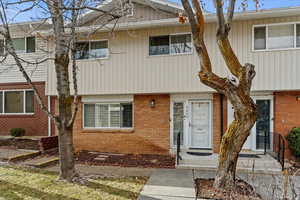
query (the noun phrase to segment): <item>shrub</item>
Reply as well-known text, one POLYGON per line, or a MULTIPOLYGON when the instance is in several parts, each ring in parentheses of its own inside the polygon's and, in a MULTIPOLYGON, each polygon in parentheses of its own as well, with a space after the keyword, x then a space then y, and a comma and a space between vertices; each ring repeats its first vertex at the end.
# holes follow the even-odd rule
POLYGON ((296 158, 300 158, 300 127, 296 128, 293 128, 289 133, 286 138, 289 144, 289 148, 291 149, 293 153, 296 158))
POLYGON ((11 136, 16 137, 20 137, 25 135, 25 129, 21 128, 13 128, 9 130, 11 131, 10 132, 11 136))

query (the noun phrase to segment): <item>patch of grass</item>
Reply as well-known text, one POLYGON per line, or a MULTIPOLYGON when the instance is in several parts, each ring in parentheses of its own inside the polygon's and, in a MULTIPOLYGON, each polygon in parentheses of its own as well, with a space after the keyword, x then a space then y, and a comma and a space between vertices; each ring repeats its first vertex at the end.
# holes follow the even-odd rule
POLYGON ((85 186, 58 181, 57 180, 57 173, 51 173, 41 170, 33 170, 21 168, 0 166, 0 199, 9 200, 118 200, 137 199, 140 192, 146 181, 146 178, 137 178, 133 177, 123 178, 107 178, 90 180, 90 184, 85 186))

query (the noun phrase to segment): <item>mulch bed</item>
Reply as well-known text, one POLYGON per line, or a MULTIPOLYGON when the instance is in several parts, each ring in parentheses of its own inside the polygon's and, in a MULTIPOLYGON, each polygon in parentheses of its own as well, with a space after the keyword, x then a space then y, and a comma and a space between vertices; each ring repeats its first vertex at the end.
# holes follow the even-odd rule
POLYGON ((246 182, 242 180, 237 180, 236 182, 236 186, 234 189, 230 190, 224 190, 216 189, 213 187, 214 179, 196 179, 195 181, 199 191, 198 196, 200 198, 206 199, 223 200, 262 200, 262 199, 259 194, 257 194, 251 185, 246 182))
POLYGON ((126 154, 93 152, 86 151, 82 151, 77 154, 76 159, 77 163, 84 164, 104 166, 113 166, 128 167, 151 168, 175 168, 175 158, 171 156, 165 155, 161 155, 139 154, 138 155, 132 154, 126 154))

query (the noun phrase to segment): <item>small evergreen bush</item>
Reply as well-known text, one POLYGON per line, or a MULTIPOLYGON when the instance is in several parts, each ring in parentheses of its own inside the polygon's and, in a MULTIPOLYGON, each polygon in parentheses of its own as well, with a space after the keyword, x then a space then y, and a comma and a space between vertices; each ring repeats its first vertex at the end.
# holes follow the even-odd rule
POLYGON ((300 127, 296 128, 293 128, 289 133, 286 138, 289 144, 289 147, 292 151, 294 155, 297 159, 300 159, 300 127))
POLYGON ((16 137, 20 137, 25 135, 25 129, 21 128, 13 128, 9 130, 11 131, 10 132, 11 136, 16 137))

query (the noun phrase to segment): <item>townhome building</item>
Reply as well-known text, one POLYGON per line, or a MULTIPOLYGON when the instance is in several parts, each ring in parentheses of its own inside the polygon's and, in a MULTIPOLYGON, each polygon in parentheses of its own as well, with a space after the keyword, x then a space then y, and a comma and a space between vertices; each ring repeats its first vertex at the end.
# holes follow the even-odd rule
MULTIPOLYGON (((77 44, 78 83, 80 99, 79 111, 74 124, 74 143, 76 151, 85 150, 107 152, 142 154, 172 154, 176 148, 177 140, 179 134, 181 148, 187 150, 192 149, 196 151, 204 149, 218 153, 222 136, 225 132, 228 125, 233 119, 232 107, 225 97, 200 82, 198 75, 200 69, 199 60, 192 43, 191 31, 188 23, 182 24, 178 22, 178 16, 183 10, 181 6, 166 0, 133 0, 133 12, 119 20, 117 24, 109 24, 92 34, 85 34, 101 26, 101 20, 97 20, 97 12, 90 12, 84 15, 80 29, 81 37, 77 44)), ((284 136, 292 128, 300 125, 300 84, 298 77, 300 73, 300 7, 265 10, 236 13, 230 37, 233 48, 242 63, 254 63, 257 74, 253 82, 252 96, 258 107, 258 120, 243 148, 248 151, 258 152, 266 148, 270 150, 274 148, 274 131, 284 136)), ((14 126, 17 120, 31 133, 47 134, 49 130, 52 135, 58 134, 53 126, 49 129, 47 117, 41 114, 37 104, 33 103, 32 94, 22 78, 11 76, 10 73, 0 73, 1 78, 0 93, 1 131, 14 126)), ((41 91, 45 91, 45 101, 49 100, 52 113, 57 111, 56 75, 53 61, 49 61, 46 65, 39 65, 31 75, 41 91)), ((233 78, 225 65, 216 43, 216 17, 214 13, 206 13, 205 39, 211 59, 214 72, 224 77, 233 78)), ((39 51, 32 52, 34 43, 38 46, 45 44, 35 37, 35 43, 32 38, 23 35, 16 43, 24 55, 34 57, 39 51)), ((53 45, 50 39, 47 48, 51 49, 53 45)), ((103 8, 111 6, 109 2, 103 8)), ((288 150, 285 155, 291 156, 288 150)))
MULTIPOLYGON (((32 89, 28 84, 16 65, 13 57, 6 53, 4 46, 5 40, 0 38, 0 52, 1 56, 0 71, 0 135, 8 135, 11 128, 22 128, 26 131, 25 136, 46 136, 51 134, 50 126, 51 122, 46 115, 41 109, 34 97, 34 93, 32 89)), ((46 40, 37 36, 33 31, 40 30, 48 30, 49 28, 48 23, 34 22, 28 22, 24 23, 18 23, 10 25, 10 31, 12 35, 12 40, 16 51, 18 55, 23 61, 23 65, 29 76, 40 94, 45 105, 50 105, 50 98, 46 97, 45 92, 45 86, 47 67, 46 59, 48 58, 48 44, 46 40), (44 60, 46 62, 40 62, 44 60)))
MULTIPOLYGON (((181 144, 183 149, 210 149, 218 153, 222 135, 233 118, 233 112, 232 107, 225 97, 201 83, 198 77, 199 65, 199 58, 193 47, 190 27, 188 23, 182 25, 178 21, 178 13, 183 11, 180 5, 161 0, 151 1, 136 1, 134 1, 133 13, 120 21, 116 26, 113 33, 102 29, 88 38, 84 38, 77 44, 79 48, 77 53, 79 93, 81 97, 81 103, 74 127, 74 140, 76 150, 85 150, 141 154, 171 154, 176 146, 177 135, 181 133, 181 144)), ((273 131, 285 135, 292 128, 300 125, 300 85, 299 78, 300 70, 299 66, 300 60, 300 7, 267 10, 242 12, 236 14, 230 37, 234 49, 241 63, 254 63, 257 74, 253 82, 252 96, 258 107, 258 120, 243 148, 254 152, 263 150, 266 142, 268 150, 273 148, 273 131)), ((214 72, 224 77, 232 77, 226 67, 216 43, 216 16, 212 13, 206 13, 205 42, 207 44, 214 72)), ((46 89, 46 94, 54 98, 56 94, 55 74, 53 64, 48 65, 46 89)), ((93 20, 96 14, 92 12, 86 15, 83 24, 82 31, 88 31, 88 27, 96 27, 101 23, 93 20)))

